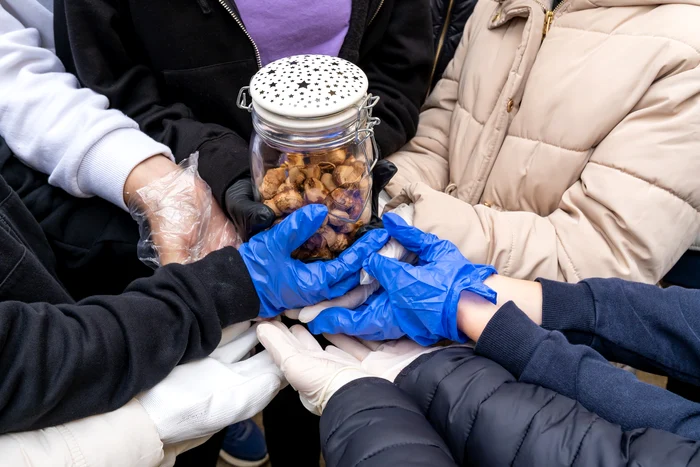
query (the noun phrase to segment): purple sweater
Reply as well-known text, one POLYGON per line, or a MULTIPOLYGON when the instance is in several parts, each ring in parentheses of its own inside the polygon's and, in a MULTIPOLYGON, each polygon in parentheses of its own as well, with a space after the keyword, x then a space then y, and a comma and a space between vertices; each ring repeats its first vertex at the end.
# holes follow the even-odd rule
POLYGON ((259 49, 263 66, 278 59, 297 54, 320 54, 337 56, 343 43, 348 30, 352 4, 351 0, 236 0, 236 5, 247 30, 259 49))

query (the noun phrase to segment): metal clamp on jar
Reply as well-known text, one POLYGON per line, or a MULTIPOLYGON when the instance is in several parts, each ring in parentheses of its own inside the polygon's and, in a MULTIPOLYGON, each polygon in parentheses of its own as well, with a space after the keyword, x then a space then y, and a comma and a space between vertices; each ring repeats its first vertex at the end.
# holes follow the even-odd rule
POLYGON ((329 210, 327 221, 316 234, 294 253, 295 258, 306 260, 334 258, 352 243, 359 228, 371 221, 372 168, 376 162, 378 152, 373 129, 380 121, 371 114, 379 98, 367 93, 368 81, 363 71, 353 63, 334 57, 319 55, 304 55, 285 58, 269 64, 253 76, 249 86, 241 89, 238 98, 238 107, 251 112, 254 130, 250 144, 251 170, 257 199, 272 209, 278 217, 278 222, 293 211, 309 204, 325 204, 329 210))

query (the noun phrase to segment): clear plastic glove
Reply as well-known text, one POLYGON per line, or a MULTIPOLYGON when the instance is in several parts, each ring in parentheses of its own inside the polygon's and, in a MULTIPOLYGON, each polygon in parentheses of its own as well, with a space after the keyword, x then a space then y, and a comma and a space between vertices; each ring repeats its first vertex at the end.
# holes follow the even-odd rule
POLYGON ((337 349, 332 348, 328 351, 340 357, 348 356, 358 360, 362 370, 371 375, 393 382, 402 370, 420 356, 440 349, 440 347, 426 348, 408 339, 404 339, 381 342, 363 341, 344 335, 324 335, 337 349))
POLYGON ((274 397, 285 383, 284 376, 267 351, 242 361, 235 361, 249 353, 258 342, 255 327, 251 327, 231 342, 217 349, 220 360, 211 357, 176 367, 163 381, 150 390, 136 397, 153 421, 164 444, 171 444, 213 434, 231 424, 251 417, 262 410, 274 397))
POLYGON ((431 345, 443 339, 464 343, 469 338, 457 328, 457 306, 462 292, 469 291, 496 304, 496 293, 482 282, 497 271, 492 266, 476 265, 464 258, 455 245, 407 225, 399 216, 387 213, 384 217, 385 228, 393 238, 418 255, 419 263, 415 266, 376 254, 370 256, 364 263, 365 270, 379 281, 383 289, 372 295, 365 304, 355 309, 339 308, 328 308, 308 324, 312 333, 347 334, 370 340, 396 339, 405 335, 422 345, 431 345))
POLYGON ((141 235, 138 251, 140 260, 153 268, 171 263, 189 263, 199 260, 211 252, 227 246, 239 246, 241 241, 232 224, 224 214, 212 196, 209 186, 202 180, 197 171, 198 152, 180 163, 177 169, 137 190, 129 199, 128 206, 132 217, 137 221, 141 235))
POLYGON ((314 337, 300 325, 293 326, 289 329, 280 322, 266 322, 260 324, 257 329, 259 340, 271 355, 277 365, 281 368, 290 384, 298 391, 303 405, 311 412, 318 415, 322 413, 333 394, 342 387, 353 380, 370 376, 360 368, 362 363, 357 359, 336 349, 338 355, 329 352, 331 345, 324 351, 314 337))
POLYGON ((359 285, 360 273, 363 260, 380 249, 388 240, 388 233, 382 229, 373 230, 357 241, 335 260, 306 263, 291 258, 291 253, 309 239, 323 223, 328 213, 327 208, 321 205, 308 205, 294 212, 278 225, 253 237, 249 242, 242 245, 239 250, 261 300, 260 318, 274 317, 289 309, 299 308, 341 296, 359 285))

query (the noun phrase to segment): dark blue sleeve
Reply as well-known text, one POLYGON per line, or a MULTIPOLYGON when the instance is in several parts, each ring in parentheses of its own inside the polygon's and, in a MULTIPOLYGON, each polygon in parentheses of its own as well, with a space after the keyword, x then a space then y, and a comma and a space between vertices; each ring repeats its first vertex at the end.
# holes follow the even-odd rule
POLYGON ((616 279, 593 279, 576 284, 569 284, 540 280, 543 290, 543 325, 545 329, 562 331, 571 343, 583 344, 593 348, 609 360, 630 365, 646 371, 662 374, 700 386, 700 291, 673 287, 664 289, 651 285, 635 283, 616 279))
POLYGON ((501 308, 487 326, 476 346, 476 352, 501 364, 521 381, 541 385, 580 402, 584 407, 611 422, 621 425, 624 430, 640 428, 656 428, 696 440, 700 439, 700 404, 694 403, 658 387, 641 382, 631 373, 613 366, 591 347, 570 344, 564 335, 556 331, 548 331, 538 326, 511 302, 501 308))
POLYGON ((431 426, 415 402, 391 382, 377 378, 363 378, 345 385, 331 398, 321 418, 320 424, 321 440, 324 458, 328 467, 365 467, 406 466, 457 467, 446 444, 431 426))

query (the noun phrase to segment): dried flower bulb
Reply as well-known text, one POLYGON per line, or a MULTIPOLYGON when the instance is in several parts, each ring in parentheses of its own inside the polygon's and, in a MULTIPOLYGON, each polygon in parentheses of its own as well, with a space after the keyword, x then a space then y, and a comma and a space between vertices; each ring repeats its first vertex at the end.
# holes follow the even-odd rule
POLYGON ((281 217, 282 213, 277 207, 277 206, 273 200, 266 200, 262 203, 271 209, 274 213, 276 217, 281 217))
POLYGON ((343 148, 339 148, 331 151, 327 154, 326 159, 329 162, 337 166, 344 163, 348 156, 347 150, 343 148))
POLYGON ((303 186, 304 190, 304 197, 306 204, 324 204, 330 192, 326 188, 324 184, 318 179, 314 178, 310 178, 305 181, 303 186))
POLYGON ((343 187, 359 183, 362 178, 363 172, 358 170, 354 167, 349 165, 341 165, 336 168, 333 174, 334 181, 336 185, 343 187))
POLYGON ((332 252, 341 252, 348 248, 350 242, 347 234, 336 234, 335 240, 333 243, 329 243, 329 247, 332 252))
POLYGON ((327 246, 327 242, 324 236, 317 232, 316 232, 304 243, 303 248, 309 250, 313 252, 327 246))
POLYGON ((288 214, 302 207, 303 205, 303 200, 301 194, 295 190, 291 189, 278 194, 273 198, 273 200, 279 210, 283 213, 288 214))
POLYGON ((321 227, 316 233, 323 237, 325 242, 328 246, 332 245, 336 242, 337 236, 336 232, 330 226, 321 227))
POLYGON ((308 260, 312 258, 314 254, 310 251, 302 247, 296 250, 291 254, 292 258, 302 261, 308 260))
POLYGON ((365 207, 365 199, 361 195, 360 190, 353 190, 352 197, 353 197, 353 201, 352 205, 348 211, 348 214, 351 219, 359 219, 365 207))
POLYGON ((336 166, 337 165, 329 162, 323 161, 317 164, 317 165, 320 169, 322 173, 331 173, 335 170, 336 166))
POLYGON ((305 179, 304 169, 297 167, 289 167, 289 174, 287 179, 287 183, 294 186, 298 188, 301 186, 305 179))
POLYGON ((262 197, 266 200, 271 199, 276 194, 279 187, 286 179, 285 168, 275 168, 267 171, 263 179, 260 190, 262 197))
POLYGON ((328 246, 321 248, 315 252, 314 251, 313 257, 320 260, 330 260, 334 258, 334 256, 330 249, 329 249, 328 246))
POLYGON ((295 153, 291 153, 287 154, 287 160, 286 162, 287 166, 292 167, 304 167, 304 156, 303 154, 295 153))
POLYGON ((329 218, 329 224, 335 227, 340 227, 345 225, 349 223, 350 219, 348 214, 344 211, 336 209, 332 209, 329 213, 328 220, 329 218))
POLYGON ((333 179, 333 175, 330 173, 324 173, 321 177, 321 181, 327 190, 330 192, 334 191, 337 187, 333 179))
POLYGON ((303 168, 301 169, 306 179, 320 179, 321 175, 321 168, 317 165, 310 165, 303 168))
POLYGON ((358 198, 357 194, 360 193, 356 190, 346 190, 339 188, 331 192, 331 198, 333 203, 333 207, 347 212, 352 209, 354 205, 358 203, 358 198))
POLYGON ((277 194, 284 193, 284 192, 296 190, 296 187, 291 184, 290 184, 288 180, 284 180, 286 181, 280 185, 277 190, 277 194))

